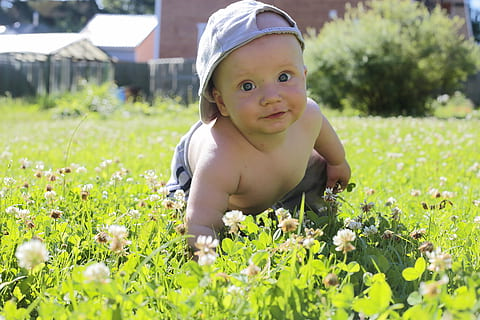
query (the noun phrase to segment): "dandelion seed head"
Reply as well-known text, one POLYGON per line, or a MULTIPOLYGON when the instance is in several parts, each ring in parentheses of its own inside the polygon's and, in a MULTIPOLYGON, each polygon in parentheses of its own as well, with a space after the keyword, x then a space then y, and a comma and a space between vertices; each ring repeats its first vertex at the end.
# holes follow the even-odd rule
POLYGON ((84 275, 86 282, 90 282, 103 283, 101 284, 108 283, 110 280, 110 271, 108 267, 102 262, 98 263, 96 263, 88 266, 84 271, 84 275))
POLYGON ((49 253, 44 243, 39 240, 35 239, 24 243, 19 246, 18 247, 15 255, 18 260, 19 266, 29 270, 33 269, 37 265, 48 261, 49 253))

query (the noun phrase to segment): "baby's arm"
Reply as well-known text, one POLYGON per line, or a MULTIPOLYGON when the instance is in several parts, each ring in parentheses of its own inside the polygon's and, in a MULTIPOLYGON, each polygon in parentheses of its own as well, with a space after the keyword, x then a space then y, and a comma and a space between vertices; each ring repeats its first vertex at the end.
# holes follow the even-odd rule
MULTIPOLYGON (((326 187, 331 188, 335 188, 338 182, 341 186, 342 190, 346 188, 350 178, 351 172, 348 162, 347 162, 344 148, 340 140, 335 131, 325 116, 320 111, 322 124, 319 134, 315 142, 314 148, 319 154, 323 156, 327 163, 327 180, 326 187)), ((309 100, 308 104, 312 103, 316 105, 316 108, 319 108, 314 101, 309 100)))
POLYGON ((238 185, 239 178, 229 166, 228 159, 224 159, 222 156, 218 157, 213 152, 202 158, 197 165, 193 176, 186 212, 186 220, 187 232, 191 236, 188 240, 189 245, 193 248, 197 237, 201 235, 211 236, 215 238, 223 226, 222 218, 228 207, 229 195, 235 192, 238 185))

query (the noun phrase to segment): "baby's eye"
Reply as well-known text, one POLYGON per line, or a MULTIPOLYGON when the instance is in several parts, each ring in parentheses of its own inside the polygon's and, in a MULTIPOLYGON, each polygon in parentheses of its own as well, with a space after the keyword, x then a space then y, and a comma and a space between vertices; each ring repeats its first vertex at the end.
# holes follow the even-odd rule
POLYGON ((249 82, 246 82, 241 85, 241 89, 244 91, 250 91, 254 89, 255 87, 253 83, 249 82))
POLYGON ((281 82, 285 82, 291 79, 291 75, 288 73, 281 73, 278 78, 279 81, 281 82))

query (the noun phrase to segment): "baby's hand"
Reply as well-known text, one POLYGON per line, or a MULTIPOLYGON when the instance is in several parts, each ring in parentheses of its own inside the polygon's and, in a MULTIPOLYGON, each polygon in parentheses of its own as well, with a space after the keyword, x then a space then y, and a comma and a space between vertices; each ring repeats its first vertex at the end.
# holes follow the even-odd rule
POLYGON ((335 190, 339 192, 343 191, 347 187, 351 174, 351 170, 349 165, 345 159, 344 162, 336 165, 332 165, 327 163, 327 178, 326 187, 335 190), (340 188, 337 186, 340 185, 340 188))

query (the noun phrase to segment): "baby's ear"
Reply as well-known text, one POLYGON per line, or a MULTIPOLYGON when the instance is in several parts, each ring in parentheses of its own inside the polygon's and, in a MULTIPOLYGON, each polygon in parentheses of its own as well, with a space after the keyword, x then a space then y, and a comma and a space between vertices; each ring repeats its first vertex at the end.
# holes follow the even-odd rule
POLYGON ((219 90, 214 87, 212 89, 212 95, 214 100, 221 115, 225 117, 228 117, 229 115, 222 96, 219 90))

